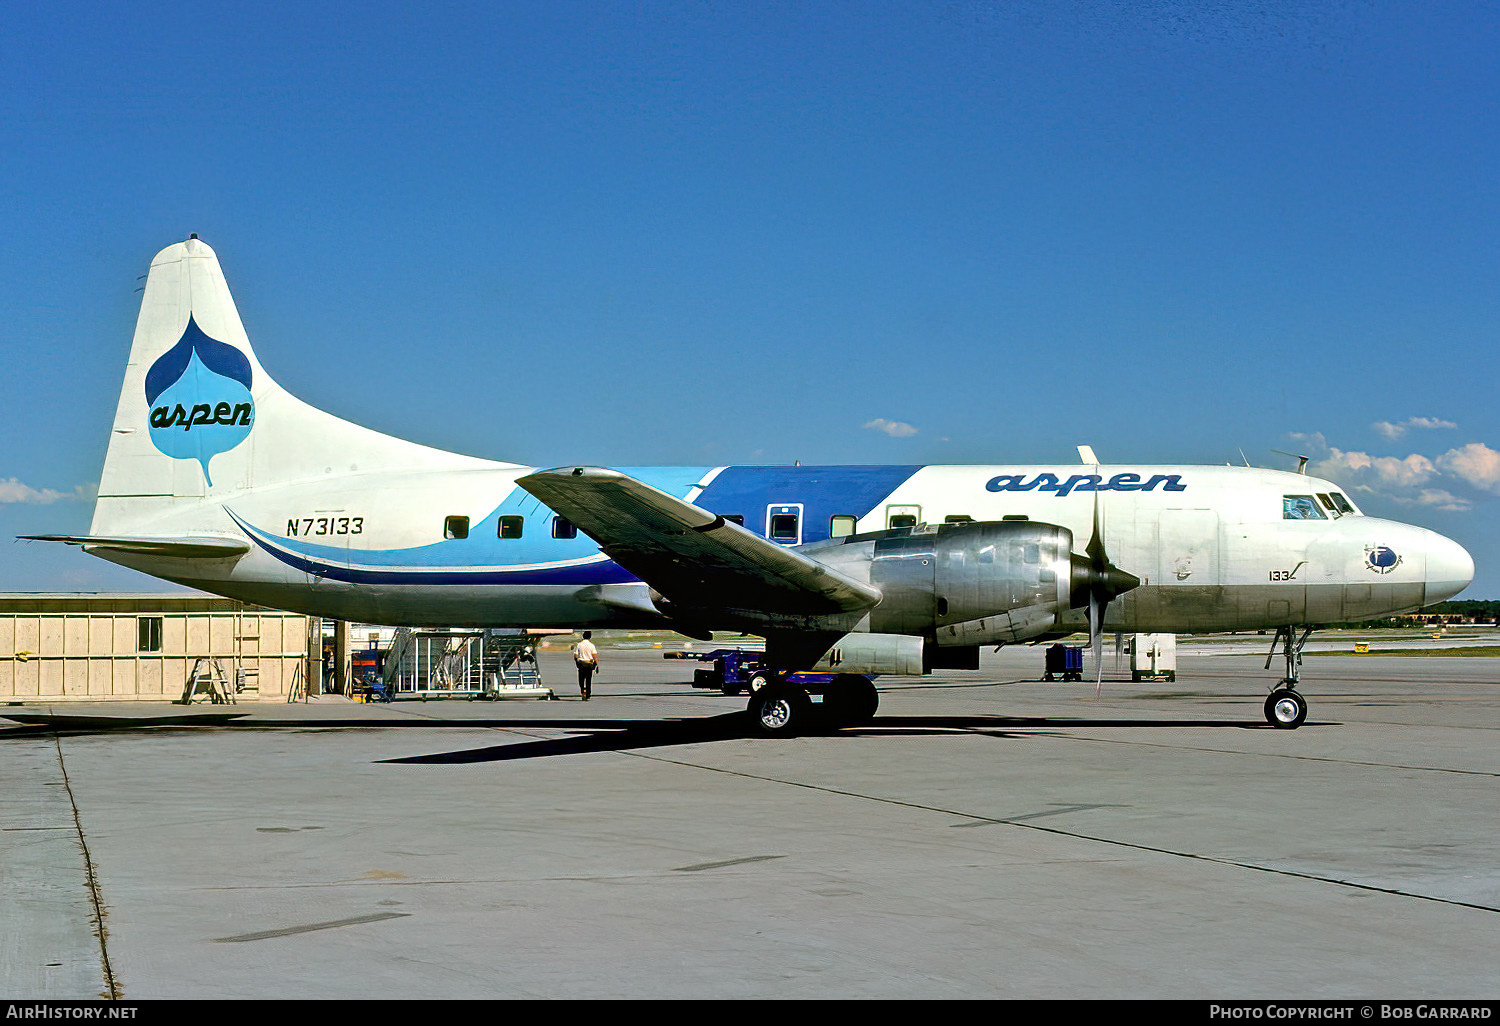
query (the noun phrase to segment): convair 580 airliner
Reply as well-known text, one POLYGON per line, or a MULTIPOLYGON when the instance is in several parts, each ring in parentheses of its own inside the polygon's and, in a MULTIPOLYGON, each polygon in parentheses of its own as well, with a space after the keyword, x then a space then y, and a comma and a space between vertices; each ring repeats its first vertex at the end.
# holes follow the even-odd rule
POLYGON ((1098 465, 1087 446, 1074 466, 525 467, 445 452, 374 432, 308 406, 276 385, 254 355, 214 251, 195 237, 162 250, 151 265, 88 536, 44 536, 158 577, 233 598, 322 616, 395 625, 668 628, 699 638, 716 629, 764 636, 772 679, 751 697, 752 721, 769 733, 800 729, 814 704, 790 670, 834 670, 819 707, 824 722, 855 723, 873 716, 877 696, 864 675, 978 667, 979 648, 1090 631, 1097 659, 1103 631, 1184 633, 1276 628, 1288 670, 1265 704, 1269 722, 1293 728, 1306 717, 1306 703, 1294 687, 1309 626, 1408 611, 1452 597, 1472 580, 1473 560, 1459 544, 1422 528, 1365 516, 1334 483, 1304 475, 1239 467, 1098 465))

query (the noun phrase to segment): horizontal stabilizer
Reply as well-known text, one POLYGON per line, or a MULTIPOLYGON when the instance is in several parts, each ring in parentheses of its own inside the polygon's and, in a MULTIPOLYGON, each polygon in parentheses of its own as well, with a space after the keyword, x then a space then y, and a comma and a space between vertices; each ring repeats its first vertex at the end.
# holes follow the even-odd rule
POLYGON ((768 613, 823 614, 850 612, 871 608, 881 600, 880 592, 794 550, 773 543, 717 515, 614 470, 588 467, 566 467, 533 473, 516 482, 594 539, 605 553, 674 604, 685 607, 753 609, 768 613))
POLYGON ((209 536, 161 537, 100 536, 95 535, 37 535, 33 536, 20 536, 20 540, 50 541, 83 546, 87 550, 102 549, 178 558, 215 559, 229 558, 246 554, 250 548, 249 542, 243 539, 209 536))

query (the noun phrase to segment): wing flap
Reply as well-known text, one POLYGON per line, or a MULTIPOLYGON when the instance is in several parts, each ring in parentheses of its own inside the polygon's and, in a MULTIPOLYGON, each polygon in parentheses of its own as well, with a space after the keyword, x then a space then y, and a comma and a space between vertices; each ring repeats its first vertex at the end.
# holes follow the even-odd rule
POLYGON ((691 607, 752 609, 774 613, 807 614, 845 613, 869 608, 880 602, 881 592, 798 552, 773 543, 717 515, 614 470, 591 467, 568 467, 537 472, 518 479, 517 483, 597 541, 604 552, 673 603, 691 607))

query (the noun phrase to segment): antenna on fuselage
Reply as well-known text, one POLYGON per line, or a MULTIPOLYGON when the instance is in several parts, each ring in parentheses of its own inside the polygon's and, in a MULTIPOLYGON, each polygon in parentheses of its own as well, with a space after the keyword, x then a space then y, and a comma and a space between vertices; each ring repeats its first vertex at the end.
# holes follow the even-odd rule
POLYGON ((1299 461, 1298 464, 1297 473, 1301 474, 1305 474, 1308 463, 1311 458, 1307 455, 1299 454, 1273 448, 1273 452, 1295 458, 1299 461))

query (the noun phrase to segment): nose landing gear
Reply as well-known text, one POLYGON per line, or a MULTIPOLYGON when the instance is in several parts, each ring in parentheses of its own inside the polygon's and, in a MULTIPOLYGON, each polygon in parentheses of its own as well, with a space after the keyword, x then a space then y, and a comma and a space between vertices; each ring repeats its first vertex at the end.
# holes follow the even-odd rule
POLYGON ((1286 666, 1286 675, 1271 692, 1264 705, 1265 718, 1271 725, 1280 729, 1295 729, 1305 721, 1308 708, 1307 701, 1296 689, 1300 676, 1303 647, 1313 630, 1313 626, 1306 627, 1299 639, 1296 635, 1296 624, 1278 628, 1264 667, 1269 669, 1279 644, 1283 647, 1286 666))

